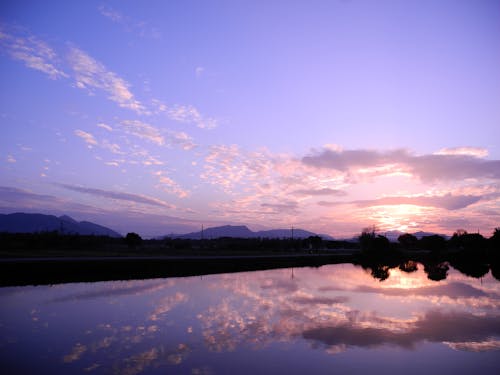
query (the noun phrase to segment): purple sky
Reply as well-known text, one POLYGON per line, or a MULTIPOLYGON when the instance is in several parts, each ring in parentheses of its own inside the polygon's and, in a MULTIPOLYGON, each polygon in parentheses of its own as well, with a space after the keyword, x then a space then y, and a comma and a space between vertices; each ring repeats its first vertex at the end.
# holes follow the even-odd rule
POLYGON ((0 212, 68 214, 79 220, 91 220, 125 233, 134 230, 145 236, 184 232, 219 224, 247 224, 251 229, 299 227, 339 237, 358 233, 372 224, 383 230, 452 232, 459 228, 490 235, 500 221, 500 1, 341 1, 148 1, 146 6, 140 1, 2 1, 0 13, 0 212))

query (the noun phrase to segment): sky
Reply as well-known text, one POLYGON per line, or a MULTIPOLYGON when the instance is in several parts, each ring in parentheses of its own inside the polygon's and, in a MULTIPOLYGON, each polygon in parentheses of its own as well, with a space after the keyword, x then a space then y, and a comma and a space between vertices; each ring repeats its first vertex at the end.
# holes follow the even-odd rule
POLYGON ((71 216, 77 220, 90 220, 125 234, 133 231, 148 237, 199 230, 201 226, 246 225, 251 229, 301 228, 339 238, 359 234, 363 228, 374 226, 380 231, 399 230, 405 232, 427 231, 450 234, 459 228, 489 236, 500 223, 500 1, 487 0, 389 1, 334 0, 326 1, 15 1, 0 3, 0 213, 31 212, 71 216))

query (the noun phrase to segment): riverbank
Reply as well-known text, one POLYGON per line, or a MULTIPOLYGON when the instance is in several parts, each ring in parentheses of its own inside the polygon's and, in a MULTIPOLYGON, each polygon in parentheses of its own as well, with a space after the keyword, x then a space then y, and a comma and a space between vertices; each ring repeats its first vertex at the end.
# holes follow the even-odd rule
POLYGON ((91 257, 48 257, 16 258, 0 259, 0 286, 42 285, 75 282, 86 282, 174 277, 192 276, 213 274, 252 271, 279 268, 304 267, 319 267, 323 265, 354 262, 356 255, 352 253, 345 253, 315 254, 244 255, 182 256, 141 256, 113 257, 97 256, 91 257))

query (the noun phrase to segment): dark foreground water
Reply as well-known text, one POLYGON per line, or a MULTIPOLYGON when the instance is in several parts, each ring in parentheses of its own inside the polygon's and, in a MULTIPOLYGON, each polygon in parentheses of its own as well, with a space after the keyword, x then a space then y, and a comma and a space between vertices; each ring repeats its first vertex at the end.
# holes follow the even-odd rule
POLYGON ((429 279, 420 264, 417 271, 410 273, 391 268, 388 280, 380 281, 361 268, 345 264, 311 268, 300 268, 183 278, 67 284, 52 286, 0 288, 0 372, 6 374, 26 373, 41 374, 105 373, 126 374, 348 374, 356 373, 385 374, 500 374, 500 283, 489 274, 481 279, 470 278, 450 268, 447 278, 438 282, 429 279))

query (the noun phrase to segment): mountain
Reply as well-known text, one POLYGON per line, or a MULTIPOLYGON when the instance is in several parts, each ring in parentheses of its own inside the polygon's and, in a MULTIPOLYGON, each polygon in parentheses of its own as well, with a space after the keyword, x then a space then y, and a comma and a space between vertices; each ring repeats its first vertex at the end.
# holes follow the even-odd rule
POLYGON ((79 222, 66 215, 59 217, 52 215, 18 213, 11 214, 0 214, 0 232, 25 233, 52 231, 56 231, 63 234, 96 235, 101 235, 113 237, 122 237, 120 234, 106 227, 90 222, 85 221, 79 222))
MULTIPOLYGON (((290 238, 292 235, 291 229, 277 229, 253 232, 247 226, 237 226, 227 225, 223 226, 208 228, 202 231, 188 233, 183 235, 174 235, 169 237, 185 239, 201 239, 202 237, 206 239, 211 239, 223 237, 242 238, 290 238)), ((315 236, 318 234, 300 229, 293 229, 293 236, 295 238, 306 238, 310 236, 315 236)), ((326 239, 331 239, 331 237, 326 235, 318 235, 326 239)))

